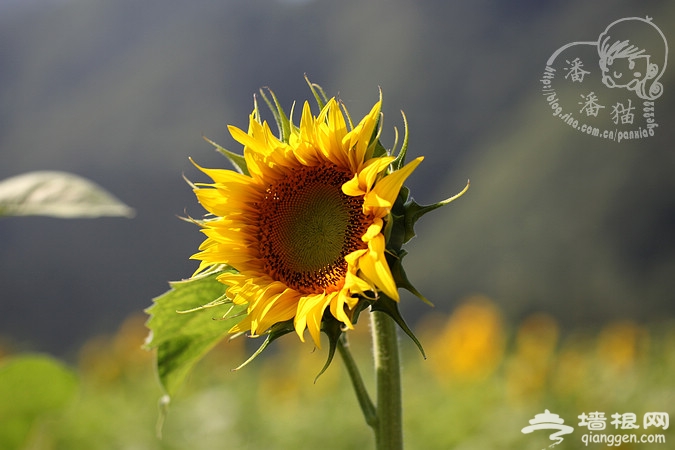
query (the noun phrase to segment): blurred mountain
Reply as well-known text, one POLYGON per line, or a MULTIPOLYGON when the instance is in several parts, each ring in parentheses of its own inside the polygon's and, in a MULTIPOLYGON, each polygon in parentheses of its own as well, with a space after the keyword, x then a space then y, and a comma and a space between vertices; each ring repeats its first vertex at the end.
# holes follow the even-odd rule
MULTIPOLYGON (((186 212, 197 217, 202 213, 180 174, 199 179, 187 156, 208 167, 225 163, 201 138, 203 134, 236 151, 225 124, 245 126, 255 92, 262 86, 272 86, 284 106, 310 97, 303 78, 304 73, 331 93, 338 93, 355 117, 365 113, 377 99, 379 85, 384 93, 385 142, 392 142, 394 126, 402 127, 399 110, 404 109, 411 128, 410 152, 428 157, 409 182, 416 199, 428 203, 457 192, 469 177, 473 184, 467 196, 422 221, 408 257, 410 279, 441 309, 448 309, 464 295, 478 291, 490 295, 515 317, 532 310, 548 310, 570 325, 621 317, 656 317, 673 314, 675 192, 672 177, 673 112, 673 69, 663 82, 666 91, 659 104, 659 120, 664 125, 653 138, 619 144, 579 134, 553 117, 539 93, 541 73, 550 54, 567 41, 595 39, 608 23, 621 17, 650 15, 663 28, 674 19, 674 8, 666 1, 540 2, 465 2, 382 0, 332 2, 320 0, 191 1, 165 0, 36 0, 6 3, 0 11, 0 179, 32 170, 66 170, 93 179, 137 210, 137 218, 66 221, 35 218, 0 220, 0 333, 44 350, 61 353, 71 350, 92 333, 110 331, 129 313, 141 310, 166 289, 166 281, 190 276, 196 265, 188 259, 203 238, 196 228, 175 218, 186 212)), ((403 307, 412 316, 428 309, 406 298, 403 307)))

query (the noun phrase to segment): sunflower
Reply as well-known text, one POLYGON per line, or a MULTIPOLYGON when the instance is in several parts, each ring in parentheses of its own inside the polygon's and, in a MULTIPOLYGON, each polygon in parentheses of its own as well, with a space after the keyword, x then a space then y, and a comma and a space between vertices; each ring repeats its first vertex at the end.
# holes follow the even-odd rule
POLYGON ((247 305, 247 315, 230 333, 250 332, 253 336, 262 334, 275 324, 292 320, 294 329, 303 342, 305 328, 319 348, 322 319, 327 311, 344 326, 351 329, 354 310, 361 296, 377 297, 383 295, 398 301, 397 286, 385 256, 386 240, 383 232, 386 222, 405 180, 423 160, 422 156, 394 171, 392 164, 395 158, 378 149, 382 97, 355 127, 344 105, 332 97, 314 117, 308 102, 304 102, 299 127, 290 123, 285 137, 276 138, 266 121, 261 120, 257 107, 251 115, 247 132, 233 126, 228 127, 233 138, 243 145, 244 169, 240 171, 200 168, 214 183, 195 183, 195 193, 200 203, 210 214, 200 224, 206 238, 193 258, 202 261, 195 275, 215 266, 226 265, 236 270, 222 272, 217 279, 227 286, 227 297, 236 305, 247 305))

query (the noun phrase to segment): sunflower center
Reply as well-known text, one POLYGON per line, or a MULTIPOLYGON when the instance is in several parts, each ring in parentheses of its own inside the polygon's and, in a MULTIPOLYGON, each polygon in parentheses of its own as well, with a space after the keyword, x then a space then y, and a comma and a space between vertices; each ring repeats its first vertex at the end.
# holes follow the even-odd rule
POLYGON ((271 277, 303 293, 331 292, 342 288, 347 267, 344 257, 352 251, 366 247, 361 238, 370 223, 362 212, 363 197, 349 197, 342 192, 341 186, 351 178, 350 172, 331 165, 295 167, 285 179, 269 186, 259 205, 259 247, 265 270, 271 277))

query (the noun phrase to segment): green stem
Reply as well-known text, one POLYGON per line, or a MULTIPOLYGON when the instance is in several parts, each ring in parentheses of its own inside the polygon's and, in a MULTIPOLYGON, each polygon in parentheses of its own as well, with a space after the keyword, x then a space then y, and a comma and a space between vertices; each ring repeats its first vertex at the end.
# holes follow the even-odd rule
POLYGON ((376 429, 377 423, 377 415, 375 407, 368 393, 355 361, 349 349, 349 345, 346 334, 344 332, 338 340, 337 348, 343 360, 351 380, 360 406, 363 412, 366 422, 371 428, 376 429))
POLYGON ((396 324, 388 315, 380 311, 372 311, 371 314, 374 356, 377 390, 377 422, 375 428, 376 446, 377 450, 403 450, 401 384, 400 365, 396 324))

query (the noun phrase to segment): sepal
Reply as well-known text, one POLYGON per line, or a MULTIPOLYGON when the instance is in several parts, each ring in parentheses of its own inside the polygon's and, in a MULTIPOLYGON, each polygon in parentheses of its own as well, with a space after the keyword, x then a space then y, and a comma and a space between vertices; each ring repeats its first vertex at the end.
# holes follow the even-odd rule
POLYGON ((284 111, 277 97, 271 89, 267 88, 267 92, 270 94, 271 100, 267 95, 263 89, 260 89, 261 96, 272 113, 279 130, 279 135, 282 142, 288 143, 290 138, 292 125, 288 117, 284 111))
POLYGON ((293 320, 288 320, 288 321, 276 323, 266 332, 267 336, 265 340, 255 352, 243 363, 234 369, 231 370, 236 371, 246 366, 265 350, 270 343, 282 336, 294 331, 293 320))
MULTIPOLYGON (((395 160, 391 164, 394 170, 398 170, 402 168, 405 164, 405 157, 407 152, 409 137, 409 133, 407 119, 402 110, 401 112, 404 124, 404 136, 401 148, 398 152, 395 160)), ((398 130, 394 128, 396 134, 396 138, 392 150, 393 154, 397 145, 398 139, 398 130)))
POLYGON ((433 307, 433 303, 430 301, 415 288, 409 280, 403 266, 402 261, 403 257, 407 255, 407 251, 402 249, 399 252, 396 258, 390 258, 394 261, 390 261, 390 268, 393 276, 396 283, 397 287, 406 289, 425 303, 433 307))
POLYGON ((398 302, 381 293, 380 294, 379 298, 371 303, 371 311, 379 311, 384 313, 391 317, 395 322, 408 336, 415 344, 424 358, 426 359, 426 354, 420 342, 409 327, 401 315, 398 306, 398 302))
POLYGON ((404 227, 405 233, 403 243, 405 243, 412 239, 415 235, 414 226, 419 219, 429 212, 448 204, 462 196, 469 189, 470 183, 468 180, 466 186, 457 194, 445 200, 429 205, 421 205, 415 202, 413 198, 409 197, 404 206, 405 213, 404 222, 404 227))
POLYGON ((324 317, 322 323, 322 331, 325 333, 329 340, 329 348, 326 362, 322 368, 316 376, 314 380, 315 383, 321 375, 325 372, 332 362, 338 343, 343 332, 342 323, 336 319, 329 313, 323 315, 324 317))
POLYGON ((238 172, 245 175, 250 176, 244 156, 237 154, 226 149, 215 142, 206 137, 202 138, 209 143, 214 146, 217 151, 227 157, 228 159, 238 172))
POLYGON ((328 96, 320 85, 311 82, 305 74, 305 79, 318 105, 320 110, 322 110, 326 104, 328 100, 328 96))

